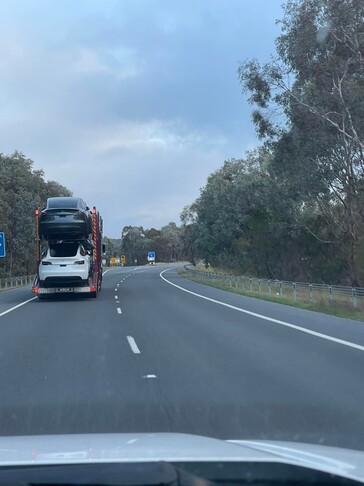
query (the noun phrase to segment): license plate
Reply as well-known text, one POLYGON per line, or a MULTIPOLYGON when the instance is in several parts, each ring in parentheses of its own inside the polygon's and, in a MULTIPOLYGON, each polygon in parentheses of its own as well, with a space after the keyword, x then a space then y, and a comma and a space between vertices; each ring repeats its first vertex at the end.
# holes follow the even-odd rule
POLYGON ((71 288, 57 288, 56 291, 57 292, 63 293, 68 292, 73 292, 73 289, 71 288))

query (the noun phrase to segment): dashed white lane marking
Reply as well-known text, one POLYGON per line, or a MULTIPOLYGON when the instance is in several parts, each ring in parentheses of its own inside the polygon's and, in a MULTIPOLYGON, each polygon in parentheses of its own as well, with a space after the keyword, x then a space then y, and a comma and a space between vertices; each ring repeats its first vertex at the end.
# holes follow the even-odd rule
POLYGON ((155 379, 158 377, 154 374, 149 374, 142 377, 145 379, 155 379))
POLYGON ((119 289, 115 288, 115 292, 117 292, 117 290, 119 289))
POLYGON ((121 285, 118 283, 117 286, 118 287, 121 285))
POLYGON ((115 296, 115 299, 118 299, 118 296, 115 296))
POLYGON ((129 342, 130 347, 134 354, 140 354, 140 351, 133 337, 131 336, 127 336, 128 344, 129 342))
POLYGON ((129 439, 131 440, 127 441, 128 446, 129 445, 134 443, 138 441, 140 439, 129 439))
POLYGON ((119 300, 116 300, 116 303, 120 303, 119 300))
POLYGON ((302 332, 324 339, 356 349, 364 352, 364 346, 321 333, 286 322, 253 312, 210 298, 192 291, 186 289, 166 279, 163 274, 173 268, 170 268, 165 270, 160 273, 160 277, 167 283, 185 292, 200 298, 214 303, 252 316, 290 328, 302 332))
POLYGON ((120 314, 122 313, 121 309, 119 306, 117 309, 117 313, 120 314))
POLYGON ((7 314, 16 309, 34 300, 38 298, 37 297, 33 297, 16 305, 9 309, 0 313, 0 317, 7 314))

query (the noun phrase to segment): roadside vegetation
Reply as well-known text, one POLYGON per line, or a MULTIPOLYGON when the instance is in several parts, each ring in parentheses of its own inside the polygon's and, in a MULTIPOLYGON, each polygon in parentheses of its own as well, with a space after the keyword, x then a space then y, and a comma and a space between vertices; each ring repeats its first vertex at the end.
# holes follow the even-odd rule
POLYGON ((240 274, 288 280, 335 283, 354 286, 364 286, 364 26, 364 2, 357 0, 290 0, 285 4, 280 36, 276 39, 276 52, 269 63, 262 64, 256 59, 244 61, 237 72, 243 92, 253 107, 252 120, 263 144, 240 159, 227 160, 220 169, 210 175, 197 200, 185 208, 181 215, 191 262, 203 257, 205 263, 240 274))
POLYGON ((47 197, 68 196, 73 195, 69 190, 55 181, 45 181, 43 170, 35 170, 33 161, 27 158, 20 151, 9 155, 0 154, 0 231, 5 232, 6 242, 6 258, 0 258, 0 278, 11 276, 30 275, 35 273, 35 207, 45 207, 47 197))

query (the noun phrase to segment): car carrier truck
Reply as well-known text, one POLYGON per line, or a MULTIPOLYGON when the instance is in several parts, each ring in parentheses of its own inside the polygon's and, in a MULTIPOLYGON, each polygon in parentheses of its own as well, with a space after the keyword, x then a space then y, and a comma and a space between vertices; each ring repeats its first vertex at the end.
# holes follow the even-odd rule
MULTIPOLYGON (((101 216, 94 206, 91 212, 87 206, 90 218, 89 235, 76 235, 71 232, 61 231, 57 237, 57 232, 52 232, 51 236, 44 233, 44 222, 46 210, 41 211, 38 207, 35 211, 36 250, 36 257, 37 273, 33 284, 32 291, 40 300, 56 294, 83 294, 95 298, 101 289, 102 281, 102 238, 103 224, 101 216)), ((62 221, 63 216, 65 223, 81 217, 79 208, 73 209, 60 207, 57 212, 55 217, 62 221)), ((49 198, 53 199, 65 199, 64 207, 69 203, 68 198, 49 198)), ((46 216, 50 220, 49 211, 46 216)), ((57 201, 58 205, 62 206, 61 202, 57 201)), ((59 225, 60 231, 63 226, 59 225)), ((65 228, 70 226, 65 224, 65 228)))

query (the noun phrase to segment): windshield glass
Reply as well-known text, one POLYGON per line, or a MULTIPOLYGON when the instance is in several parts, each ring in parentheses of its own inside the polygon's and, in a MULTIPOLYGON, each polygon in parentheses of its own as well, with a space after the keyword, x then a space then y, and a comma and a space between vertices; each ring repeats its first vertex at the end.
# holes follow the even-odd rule
MULTIPOLYGON (((273 441, 364 450, 364 0, 60 0, 1 0, 0 59, 0 453, 2 437, 92 434, 192 434, 224 440, 273 441)), ((145 442, 137 440, 125 447, 132 452, 145 442)))
POLYGON ((66 209, 70 208, 75 209, 79 207, 79 200, 76 198, 69 197, 67 198, 52 198, 48 199, 47 204, 47 209, 66 209))
POLYGON ((76 242, 76 244, 66 243, 68 244, 61 243, 63 244, 51 244, 49 247, 49 255, 52 257, 72 257, 76 255, 78 250, 79 246, 76 242))

